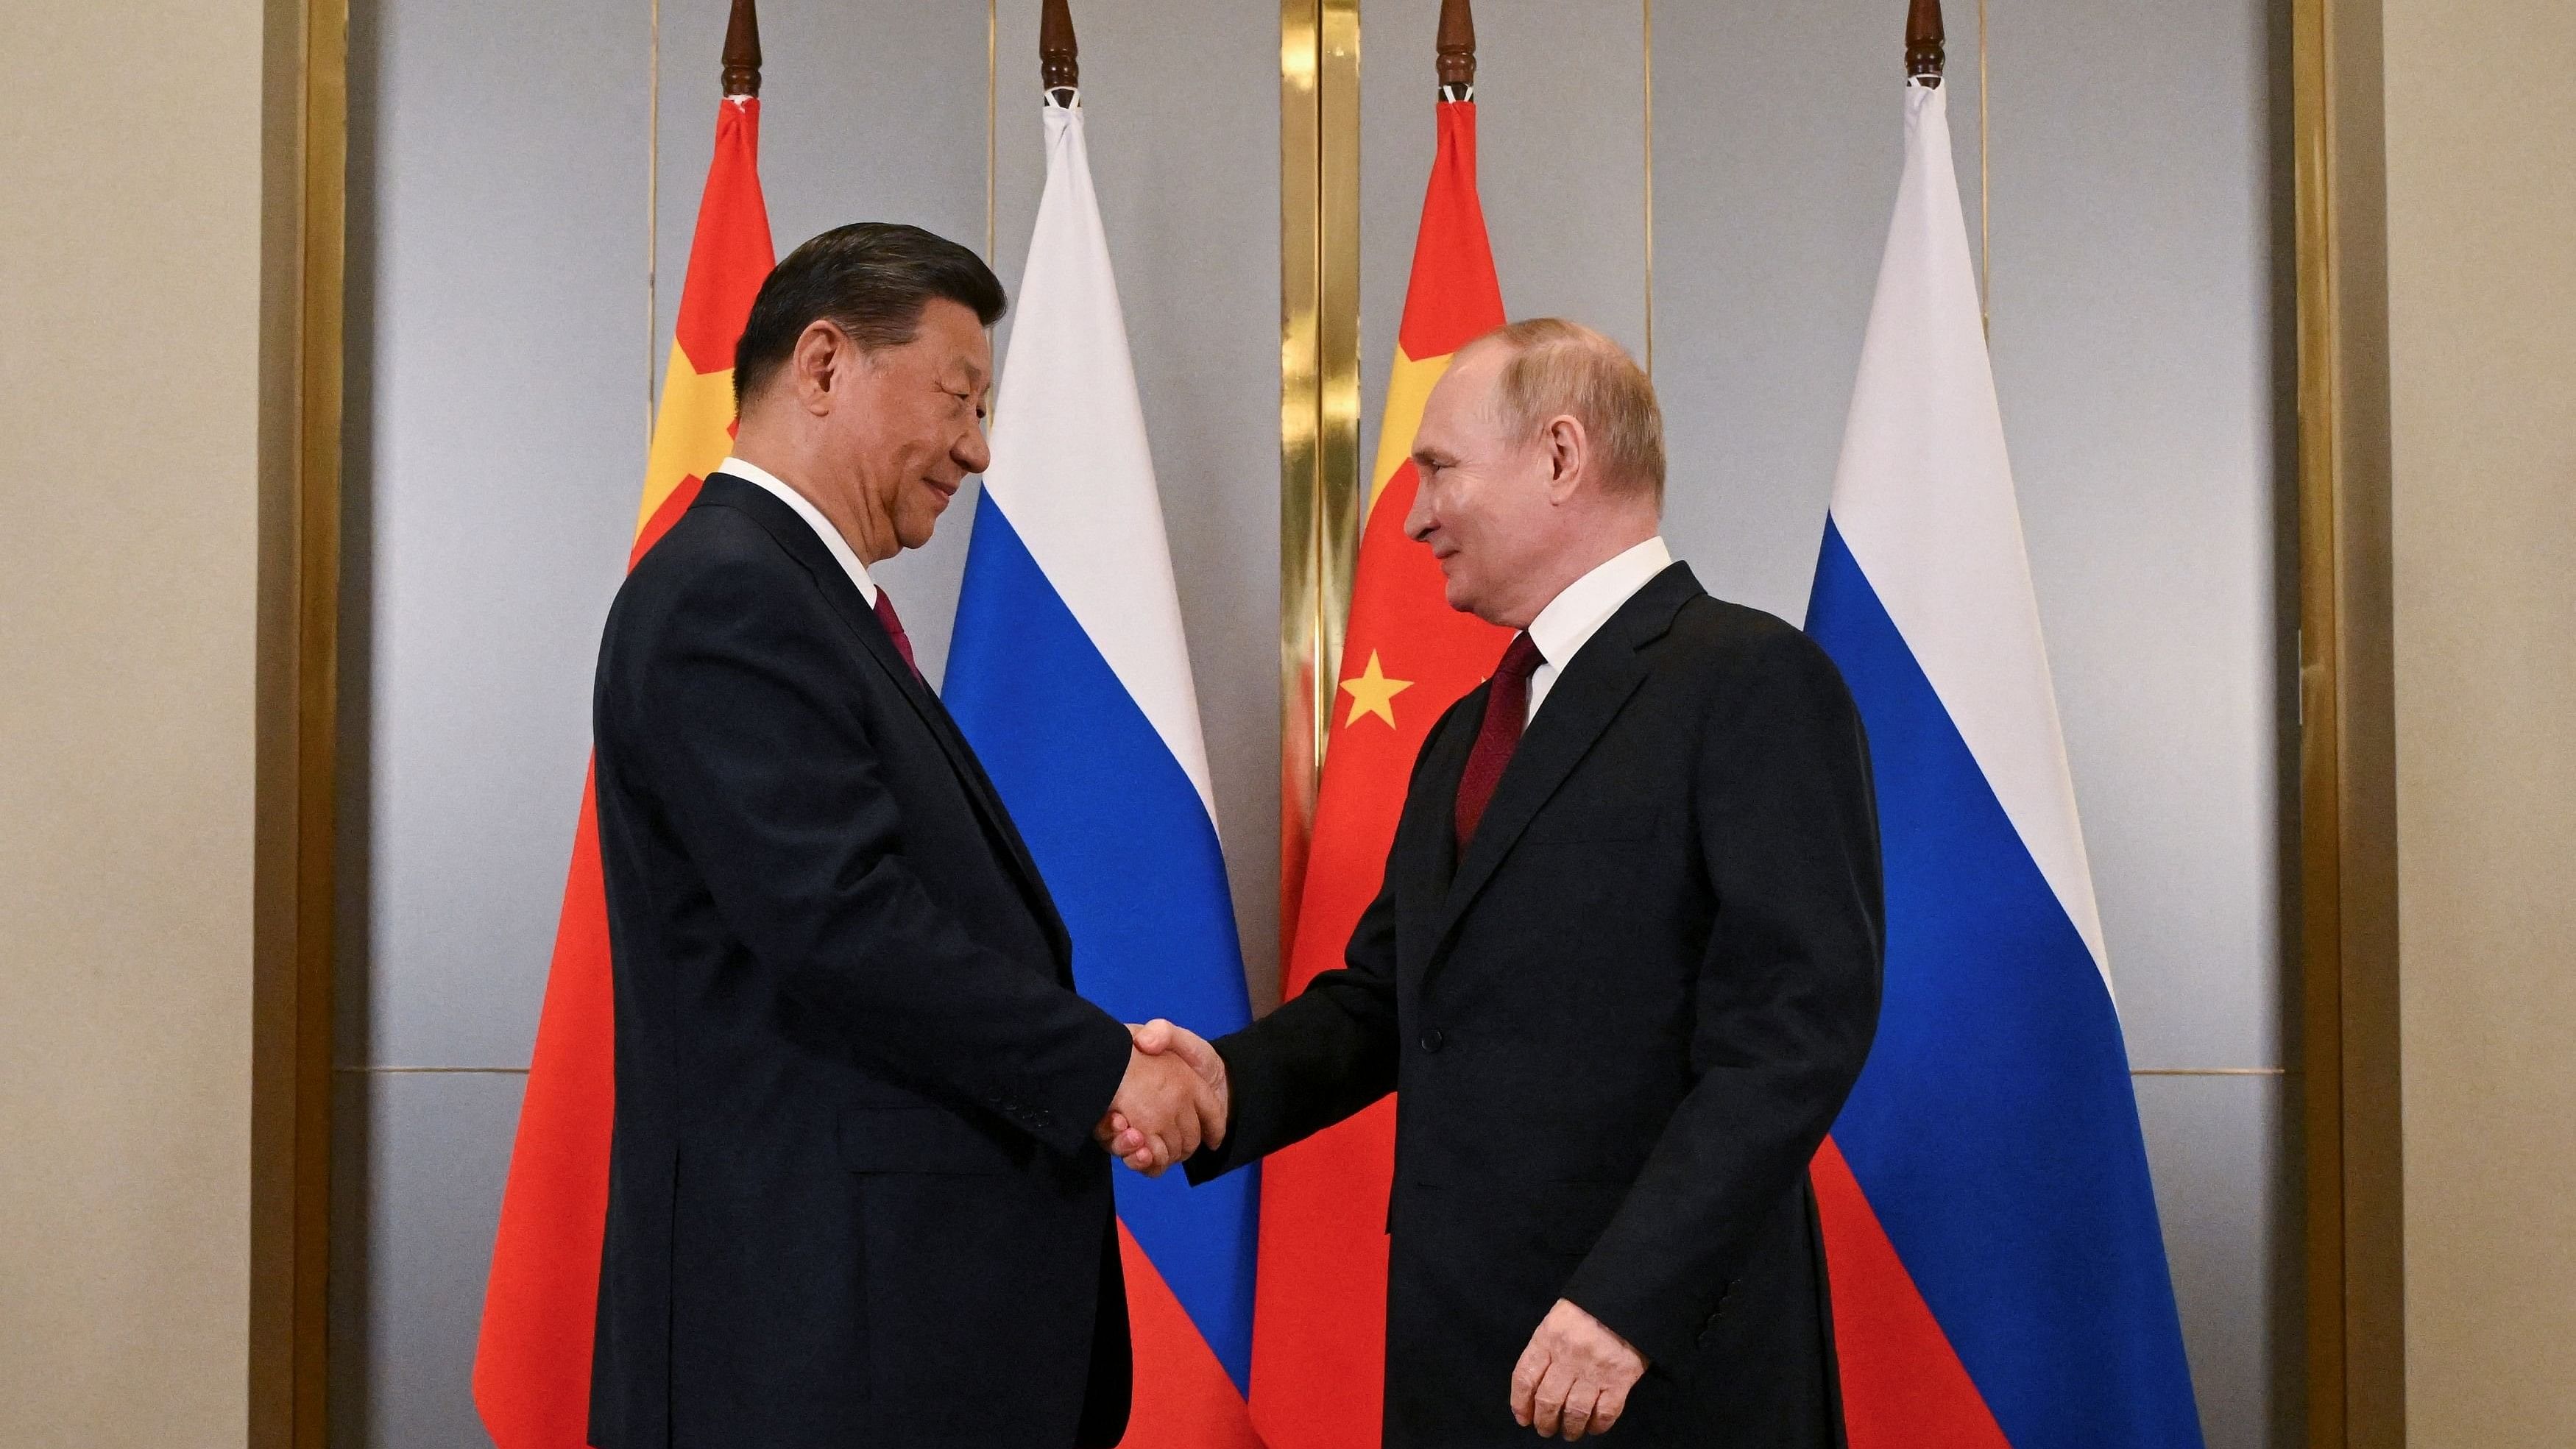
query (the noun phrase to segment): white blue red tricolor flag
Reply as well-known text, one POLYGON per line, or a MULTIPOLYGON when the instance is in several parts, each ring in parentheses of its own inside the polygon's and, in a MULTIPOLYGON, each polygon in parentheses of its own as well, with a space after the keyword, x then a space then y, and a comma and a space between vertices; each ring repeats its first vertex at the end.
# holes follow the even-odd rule
MULTIPOLYGON (((1250 1012, 1173 571, 1118 297, 1090 173, 1079 101, 1049 98, 1044 113, 1047 173, 1000 389, 990 464, 975 520, 942 694, 1020 826, 1074 939, 1076 984, 1086 997, 1130 1023, 1164 1015, 1211 1039, 1248 1024, 1250 1012)), ((1259 1173, 1242 1170, 1192 1191, 1178 1171, 1153 1180, 1120 1168, 1115 1185, 1137 1367, 1129 1449, 1258 1449, 1247 1405, 1259 1173)))
POLYGON ((1905 168, 1864 348, 1806 625, 1847 677, 1867 725, 1882 829, 1888 934, 1883 1010, 1872 1055, 1815 1166, 1853 1449, 2196 1449, 2202 1442, 2026 555, 1961 212, 1942 88, 1908 84, 1905 168))

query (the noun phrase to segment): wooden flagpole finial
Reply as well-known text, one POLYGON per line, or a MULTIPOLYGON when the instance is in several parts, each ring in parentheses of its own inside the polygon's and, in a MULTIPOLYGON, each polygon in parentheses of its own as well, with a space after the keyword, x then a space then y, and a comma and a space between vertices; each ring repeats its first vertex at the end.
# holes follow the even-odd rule
POLYGON ((1475 32, 1470 0, 1442 0, 1436 36, 1437 72, 1439 82, 1444 91, 1454 88, 1471 97, 1476 70, 1475 32))
POLYGON ((722 86, 725 97, 757 97, 760 93, 762 60, 755 0, 733 0, 722 55, 722 86))
POLYGON ((1927 85, 1938 86, 1942 78, 1945 55, 1945 38, 1940 0, 1910 0, 1906 34, 1906 65, 1909 78, 1923 78, 1927 85))
POLYGON ((1067 0, 1043 0, 1039 39, 1042 86, 1045 91, 1079 88, 1078 44, 1067 0))

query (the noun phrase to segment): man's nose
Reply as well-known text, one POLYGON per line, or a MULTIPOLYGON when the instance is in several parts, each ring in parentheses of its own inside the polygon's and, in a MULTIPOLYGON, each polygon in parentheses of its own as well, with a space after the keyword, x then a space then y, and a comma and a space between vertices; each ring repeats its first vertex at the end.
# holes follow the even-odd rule
POLYGON ((988 468, 990 461, 990 445, 980 426, 968 429, 952 453, 954 459, 967 474, 981 474, 988 468))
POLYGON ((1429 489, 1417 484, 1417 489, 1403 524, 1404 531, 1408 537, 1417 542, 1427 542, 1427 537, 1434 524, 1433 512, 1429 505, 1429 489))

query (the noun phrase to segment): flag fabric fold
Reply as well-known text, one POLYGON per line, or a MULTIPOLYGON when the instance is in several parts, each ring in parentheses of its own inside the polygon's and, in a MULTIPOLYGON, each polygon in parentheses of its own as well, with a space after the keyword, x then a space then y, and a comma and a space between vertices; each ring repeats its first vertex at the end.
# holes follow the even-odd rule
POLYGON ((1875 1048, 1815 1167, 1850 1437, 1854 1449, 1933 1443, 2037 1449, 2199 1446, 2201 1437, 2024 545, 1951 154, 1944 88, 1908 85, 1905 164, 1854 393, 1806 624, 1848 679, 1868 729, 1882 829, 1888 932, 1884 1002, 1875 1048))
MULTIPOLYGON (((1415 757, 1438 715, 1490 673, 1510 634, 1448 607, 1439 565, 1401 528, 1418 486, 1409 453, 1427 396, 1459 347, 1506 321, 1476 183, 1476 110, 1472 100, 1438 103, 1437 140, 1388 389, 1307 862, 1281 989, 1290 997, 1339 961, 1359 918, 1378 890, 1415 757)), ((1253 1419, 1269 1449, 1360 1449, 1380 1442, 1387 1259, 1385 1220, 1393 1164, 1394 1110, 1389 1100, 1275 1155, 1265 1163, 1252 1375, 1253 1419)))
MULTIPOLYGON (((500 1449, 578 1449, 587 1444, 588 1401, 613 1111, 613 1003, 609 939, 592 789, 586 779, 550 966, 494 1246, 473 1374, 473 1394, 486 1429, 500 1449)), ((758 100, 729 96, 720 103, 714 151, 698 215, 628 563, 630 568, 689 506, 703 478, 729 453, 735 415, 732 385, 735 344, 775 258, 757 172, 758 100)))
MULTIPOLYGON (((1166 1016, 1210 1038, 1246 1025, 1250 1013, 1197 703, 1150 451, 1076 97, 1043 110, 1048 166, 1001 383, 989 470, 978 502, 942 694, 1023 834, 1074 939, 1076 985, 1087 997, 1130 1023, 1166 1016)), ((1257 1449, 1248 1413, 1258 1173, 1246 1171, 1192 1191, 1178 1172, 1153 1180, 1120 1168, 1115 1184, 1136 1362, 1129 1449, 1257 1449)))

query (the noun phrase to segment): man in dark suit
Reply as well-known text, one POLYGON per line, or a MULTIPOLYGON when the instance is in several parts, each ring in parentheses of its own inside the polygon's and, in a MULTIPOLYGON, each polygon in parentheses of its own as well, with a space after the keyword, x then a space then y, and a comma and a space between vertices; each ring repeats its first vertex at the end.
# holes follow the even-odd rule
POLYGON ((1450 605, 1519 631, 1490 682, 1450 707, 1421 749, 1379 893, 1334 970, 1256 1025, 1213 1044, 1153 1022, 1139 1040, 1190 1060, 1230 1095, 1231 1126, 1220 1147, 1188 1161, 1196 1181, 1297 1141, 1399 1088, 1388 1285, 1385 1434, 1388 1446, 1506 1445, 1610 1430, 1630 1446, 1824 1446, 1841 1437, 1828 1301, 1807 1166, 1862 1065, 1875 1025, 1884 927, 1873 798, 1860 722, 1837 671, 1820 649, 1779 619, 1710 598, 1657 537, 1663 475, 1661 421, 1649 382, 1615 343, 1553 319, 1513 325, 1462 350, 1429 399, 1413 450, 1421 485, 1405 527, 1440 558, 1450 605))
POLYGON ((616 1108, 591 1403, 591 1442, 602 1449, 1110 1445, 1121 1436, 1129 1403, 1130 1350, 1103 1132, 1112 1107, 1147 1137, 1146 1166, 1196 1146, 1217 1101, 1180 1059, 1136 1054, 1126 1027, 1072 992, 1067 934, 1019 836, 969 748, 918 673, 892 602, 866 567, 924 543, 963 479, 988 461, 981 420, 1002 286, 971 252, 911 227, 856 225, 819 235, 784 260, 762 286, 736 355, 737 450, 627 578, 606 625, 595 691, 597 816, 614 950, 616 1108))

